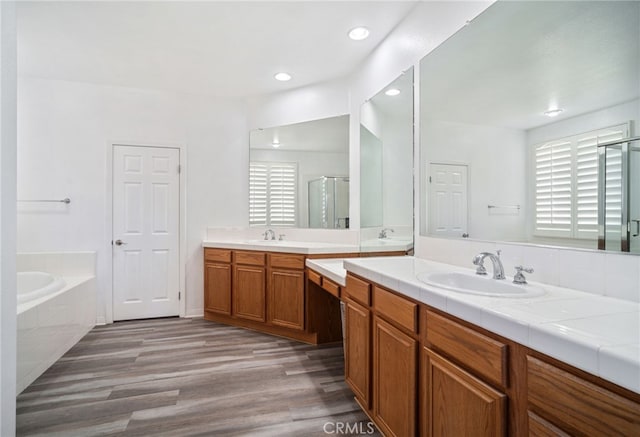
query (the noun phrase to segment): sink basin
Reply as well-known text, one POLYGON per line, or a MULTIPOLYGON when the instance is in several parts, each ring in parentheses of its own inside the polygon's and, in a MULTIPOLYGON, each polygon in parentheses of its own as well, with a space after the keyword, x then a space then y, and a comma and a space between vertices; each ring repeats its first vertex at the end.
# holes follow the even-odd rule
POLYGON ((520 298, 541 296, 545 294, 545 290, 540 287, 528 284, 521 285, 512 283, 508 279, 502 280, 495 280, 488 276, 473 275, 469 274, 454 272, 448 273, 422 273, 417 275, 417 279, 426 284, 445 289, 457 292, 476 295, 509 298, 520 298))

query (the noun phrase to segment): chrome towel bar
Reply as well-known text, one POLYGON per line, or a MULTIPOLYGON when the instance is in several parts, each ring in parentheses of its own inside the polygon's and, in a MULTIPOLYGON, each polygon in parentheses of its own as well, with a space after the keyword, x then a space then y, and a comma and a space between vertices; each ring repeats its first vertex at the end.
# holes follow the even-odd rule
POLYGON ((63 198, 65 199, 55 200, 16 200, 19 202, 37 202, 56 203, 63 203, 67 204, 71 203, 71 202, 70 198, 63 198))

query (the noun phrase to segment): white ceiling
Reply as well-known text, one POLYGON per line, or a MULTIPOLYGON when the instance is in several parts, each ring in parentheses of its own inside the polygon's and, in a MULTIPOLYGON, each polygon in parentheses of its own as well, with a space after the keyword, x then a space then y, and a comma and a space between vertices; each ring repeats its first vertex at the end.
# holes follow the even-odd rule
POLYGON ((270 1, 126 2, 48 2, 19 2, 18 7, 18 74, 27 76, 219 96, 245 96, 276 92, 342 77, 351 73, 410 11, 417 1, 297 1, 275 2, 270 1), (365 41, 352 41, 347 36, 348 30, 361 24, 371 29, 371 36, 365 41), (272 76, 279 71, 288 71, 294 78, 285 83, 275 81, 272 76))
POLYGON ((443 120, 520 129, 528 129, 640 98, 640 2, 595 1, 562 2, 497 2, 425 58, 421 64, 421 84, 423 116, 443 120), (565 110, 556 118, 544 117, 543 112, 555 105, 565 110))

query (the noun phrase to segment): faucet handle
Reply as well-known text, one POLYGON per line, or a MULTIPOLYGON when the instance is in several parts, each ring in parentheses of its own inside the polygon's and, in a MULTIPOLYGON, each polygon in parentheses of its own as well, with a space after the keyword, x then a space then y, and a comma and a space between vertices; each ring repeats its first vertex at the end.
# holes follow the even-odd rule
POLYGON ((475 256, 473 260, 473 264, 477 266, 476 270, 476 274, 481 275, 487 275, 486 268, 484 267, 483 260, 484 259, 482 254, 480 254, 475 256))
POLYGON ((513 283, 522 285, 527 284, 526 278, 522 272, 530 273, 534 272, 533 268, 526 268, 521 265, 519 266, 515 266, 516 272, 513 279, 513 283))
POLYGON ((283 241, 285 236, 287 235, 285 234, 279 234, 279 241, 283 241))
POLYGON ((517 273, 525 272, 528 273, 533 273, 535 269, 531 268, 526 268, 521 265, 519 266, 515 266, 517 273))
POLYGON ((262 234, 264 238, 264 240, 268 240, 268 231, 266 231, 262 234))

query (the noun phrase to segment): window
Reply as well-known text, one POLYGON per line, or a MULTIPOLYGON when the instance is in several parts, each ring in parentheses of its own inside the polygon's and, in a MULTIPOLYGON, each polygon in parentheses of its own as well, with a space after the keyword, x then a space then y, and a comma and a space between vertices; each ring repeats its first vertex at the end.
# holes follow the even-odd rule
MULTIPOLYGON (((532 147, 533 159, 533 175, 535 180, 534 207, 535 214, 534 227, 534 235, 556 237, 590 239, 597 239, 598 215, 598 158, 597 145, 610 141, 628 137, 628 124, 610 127, 536 145, 532 147)), ((615 189, 615 185, 609 176, 607 182, 607 196, 615 194, 610 191, 615 189)), ((607 216, 614 212, 609 209, 616 207, 607 205, 607 216)), ((608 166, 616 164, 613 162, 608 162, 608 166)))
POLYGON ((249 210, 249 218, 250 226, 295 226, 297 213, 296 208, 297 188, 297 163, 259 162, 250 162, 250 171, 249 196, 250 201, 249 210))

